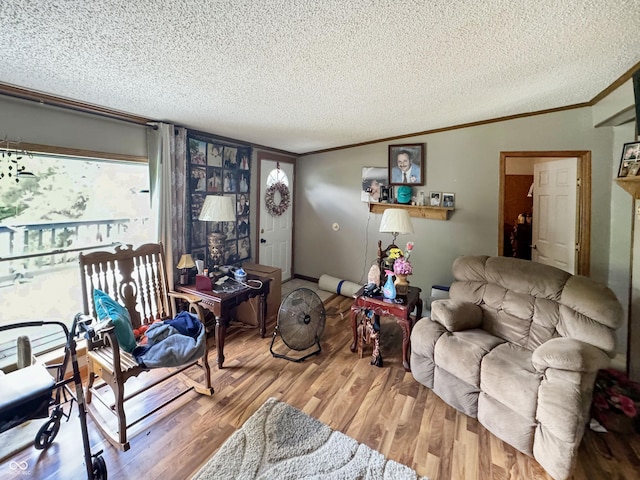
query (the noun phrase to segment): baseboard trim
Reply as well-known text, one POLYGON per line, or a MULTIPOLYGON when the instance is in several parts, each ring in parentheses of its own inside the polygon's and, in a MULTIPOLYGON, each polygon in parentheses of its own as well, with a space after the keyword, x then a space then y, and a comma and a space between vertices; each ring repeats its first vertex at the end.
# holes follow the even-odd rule
POLYGON ((295 274, 293 278, 299 279, 315 283, 319 283, 319 279, 317 278, 306 276, 298 274, 295 274))

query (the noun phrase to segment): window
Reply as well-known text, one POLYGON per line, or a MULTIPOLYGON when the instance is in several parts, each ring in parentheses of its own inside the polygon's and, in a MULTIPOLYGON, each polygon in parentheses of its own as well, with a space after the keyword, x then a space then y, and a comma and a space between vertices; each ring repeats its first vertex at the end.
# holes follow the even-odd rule
MULTIPOLYGON (((36 178, 23 178, 17 183, 12 179, 0 179, 0 294, 2 301, 0 324, 5 324, 36 320, 59 320, 70 324, 75 314, 82 310, 82 298, 77 258, 80 251, 111 248, 119 243, 136 245, 157 241, 155 217, 150 210, 148 168, 146 163, 44 155, 35 155, 24 162, 28 170, 34 174, 36 178)), ((30 332, 20 329, 0 334, 0 359, 2 363, 2 346, 11 340, 6 336, 12 332, 30 335, 34 351, 43 351, 61 345, 60 338, 47 339, 47 332, 30 332)))
POLYGON ((279 168, 277 168, 268 173, 266 182, 266 186, 269 187, 275 183, 282 182, 285 186, 289 187, 289 181, 288 177, 284 171, 279 168))

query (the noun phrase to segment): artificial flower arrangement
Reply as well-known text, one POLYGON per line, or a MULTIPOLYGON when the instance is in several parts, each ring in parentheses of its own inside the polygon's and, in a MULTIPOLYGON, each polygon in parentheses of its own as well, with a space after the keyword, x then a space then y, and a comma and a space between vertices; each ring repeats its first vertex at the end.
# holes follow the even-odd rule
POLYGON ((592 416, 608 430, 619 431, 639 431, 640 423, 638 413, 640 406, 640 384, 632 381, 623 373, 614 369, 599 370, 594 387, 592 410, 592 416))
POLYGON ((392 248, 389 253, 389 258, 394 259, 393 268, 393 272, 397 275, 412 275, 412 265, 409 260, 409 258, 414 246, 414 242, 408 242, 406 246, 406 251, 404 252, 398 248, 392 248))

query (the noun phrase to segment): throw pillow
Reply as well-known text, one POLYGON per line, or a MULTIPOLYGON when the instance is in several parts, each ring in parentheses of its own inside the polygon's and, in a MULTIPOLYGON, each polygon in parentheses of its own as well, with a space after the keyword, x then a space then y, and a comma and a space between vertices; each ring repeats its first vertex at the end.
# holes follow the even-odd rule
POLYGON ((135 336, 134 335, 129 312, 121 305, 104 292, 98 289, 94 289, 93 298, 99 322, 110 319, 114 325, 114 329, 117 340, 121 348, 130 354, 136 346, 135 336))

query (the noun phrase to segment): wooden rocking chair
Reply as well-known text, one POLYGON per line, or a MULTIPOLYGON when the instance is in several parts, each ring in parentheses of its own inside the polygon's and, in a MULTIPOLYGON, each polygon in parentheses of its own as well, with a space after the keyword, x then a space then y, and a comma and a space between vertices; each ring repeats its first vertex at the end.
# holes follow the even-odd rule
MULTIPOLYGON (((167 368, 168 372, 130 393, 125 394, 125 381, 150 369, 140 366, 134 357, 120 348, 113 327, 100 331, 99 335, 87 340, 88 383, 86 389, 87 411, 105 437, 116 447, 124 451, 131 448, 127 437, 127 429, 193 389, 202 394, 213 395, 207 347, 201 360, 177 367, 167 368), (128 425, 123 403, 195 365, 202 367, 204 378, 201 385, 182 374, 182 380, 190 386, 128 425), (117 433, 109 426, 109 422, 102 414, 106 409, 117 417, 117 433), (107 384, 113 391, 113 402, 107 401, 97 390, 107 384), (92 401, 94 396, 103 404, 100 412, 92 401), (97 377, 102 381, 96 382, 97 377)), ((168 289, 164 252, 162 244, 145 244, 136 249, 117 246, 114 252, 102 251, 79 255, 79 261, 81 270, 84 313, 97 318, 93 295, 94 289, 102 290, 128 310, 134 329, 154 321, 174 318, 175 298, 188 302, 190 312, 197 314, 204 327, 204 310, 197 304, 198 299, 189 295, 173 292, 168 289)))

